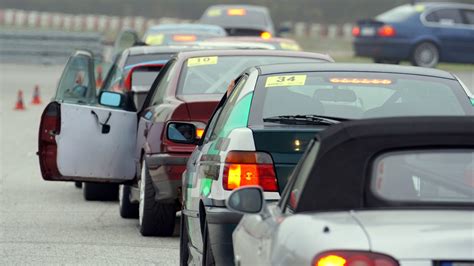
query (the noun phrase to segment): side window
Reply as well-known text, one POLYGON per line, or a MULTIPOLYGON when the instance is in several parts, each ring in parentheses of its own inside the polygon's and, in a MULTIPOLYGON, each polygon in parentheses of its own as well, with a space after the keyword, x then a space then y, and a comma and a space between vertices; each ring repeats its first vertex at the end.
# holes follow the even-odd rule
POLYGON ((157 85, 152 98, 150 106, 159 105, 157 104, 163 103, 164 98, 166 91, 167 88, 173 76, 175 67, 176 65, 176 61, 172 61, 168 66, 163 69, 164 75, 162 76, 159 74, 157 78, 160 78, 157 85))
POLYGON ((225 105, 223 106, 215 125, 214 129, 210 130, 210 134, 209 141, 217 139, 217 138, 219 134, 223 129, 228 119, 229 118, 236 103, 241 90, 246 82, 248 78, 248 76, 243 76, 238 80, 236 84, 225 105))
POLYGON ((223 108, 222 106, 217 110, 216 111, 214 115, 209 122, 209 124, 204 137, 203 143, 207 143, 209 141, 211 134, 213 131, 217 121, 223 108))
POLYGON ((284 208, 283 212, 289 211, 291 213, 295 210, 301 197, 301 194, 313 168, 315 160, 319 151, 319 142, 314 142, 314 144, 308 149, 306 154, 302 158, 298 166, 297 167, 298 171, 295 171, 292 176, 292 183, 288 189, 288 193, 286 193, 286 197, 282 203, 283 203, 282 207, 284 208))
POLYGON ((474 10, 470 10, 464 9, 466 10, 462 10, 465 20, 467 24, 472 25, 474 26, 474 10))
POLYGON ((463 24, 463 21, 460 10, 451 8, 452 9, 441 9, 433 12, 437 19, 433 22, 437 22, 443 25, 463 24))

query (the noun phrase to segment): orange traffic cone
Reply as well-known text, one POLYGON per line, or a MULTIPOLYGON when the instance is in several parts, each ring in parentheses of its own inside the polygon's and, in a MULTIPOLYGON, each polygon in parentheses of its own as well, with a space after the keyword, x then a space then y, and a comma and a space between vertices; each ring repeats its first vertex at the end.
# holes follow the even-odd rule
POLYGON ((103 81, 102 74, 103 70, 102 72, 102 66, 98 66, 96 70, 97 70, 96 87, 96 89, 100 89, 102 86, 103 81))
POLYGON ((24 104, 23 101, 23 94, 22 90, 19 90, 18 93, 17 103, 16 104, 14 110, 25 110, 24 104))
POLYGON ((33 98, 31 103, 34 105, 38 105, 42 103, 39 91, 39 86, 37 85, 35 85, 34 89, 33 98))

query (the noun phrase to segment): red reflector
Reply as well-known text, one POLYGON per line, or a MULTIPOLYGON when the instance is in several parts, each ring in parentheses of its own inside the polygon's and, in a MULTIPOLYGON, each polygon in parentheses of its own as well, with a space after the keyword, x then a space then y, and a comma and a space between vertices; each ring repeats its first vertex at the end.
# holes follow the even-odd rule
POLYGON ((378 35, 382 37, 392 37, 396 35, 396 31, 395 30, 392 26, 386 25, 384 25, 378 29, 378 35))
POLYGON ((278 191, 278 187, 272 159, 270 155, 265 153, 259 152, 232 151, 227 154, 225 168, 224 166, 223 183, 224 189, 228 190, 232 190, 242 186, 255 185, 261 186, 264 191, 278 191))
POLYGON ((352 35, 355 37, 360 36, 361 31, 360 28, 361 27, 356 26, 352 28, 352 35))
POLYGON ((399 266, 399 264, 396 260, 389 256, 383 254, 364 251, 329 251, 319 254, 313 261, 313 266, 399 266))
POLYGON ((173 35, 173 40, 179 42, 189 42, 196 41, 197 39, 196 35, 173 35))

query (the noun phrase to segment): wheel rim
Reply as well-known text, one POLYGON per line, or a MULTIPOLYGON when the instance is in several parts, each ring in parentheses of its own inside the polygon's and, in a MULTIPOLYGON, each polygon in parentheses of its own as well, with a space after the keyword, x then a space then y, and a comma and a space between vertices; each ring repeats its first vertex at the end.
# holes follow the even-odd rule
POLYGON ((417 48, 416 59, 417 64, 420 66, 430 67, 435 65, 438 60, 438 55, 436 49, 433 45, 424 43, 417 48))
POLYGON ((141 173, 140 175, 141 177, 139 181, 138 180, 140 189, 139 196, 139 222, 140 226, 142 225, 144 209, 145 189, 145 183, 143 179, 147 178, 146 177, 146 168, 144 160, 142 163, 141 173))

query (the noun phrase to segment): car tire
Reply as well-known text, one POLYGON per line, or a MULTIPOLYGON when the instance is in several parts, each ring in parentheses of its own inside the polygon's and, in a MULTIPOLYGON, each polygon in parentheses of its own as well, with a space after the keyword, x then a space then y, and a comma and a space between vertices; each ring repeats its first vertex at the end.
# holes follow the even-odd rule
POLYGON ((428 42, 423 42, 419 44, 418 44, 413 51, 412 57, 411 58, 411 62, 413 66, 428 67, 430 68, 434 67, 438 64, 439 60, 439 52, 438 48, 434 43, 428 42))
POLYGON ((184 214, 181 215, 180 228, 180 266, 186 266, 188 265, 189 257, 189 237, 186 225, 186 221, 185 216, 184 214))
POLYGON ((214 266, 215 264, 215 262, 213 254, 212 249, 209 238, 208 224, 206 220, 204 227, 203 246, 203 261, 202 265, 205 266, 214 266))
POLYGON ((82 182, 78 181, 77 181, 74 183, 76 188, 81 189, 82 187, 82 182))
POLYGON ((83 182, 83 196, 86 201, 116 201, 118 198, 118 185, 114 184, 100 184, 87 182, 83 182))
POLYGON ((147 167, 145 159, 142 163, 141 177, 139 182, 140 190, 139 213, 139 225, 140 233, 144 236, 172 236, 174 231, 176 215, 176 203, 158 203, 155 199, 155 191, 152 180, 147 167))
POLYGON ((119 204, 120 216, 123 218, 138 218, 139 214, 139 205, 136 203, 132 203, 130 200, 131 186, 127 185, 120 185, 119 188, 119 204))

